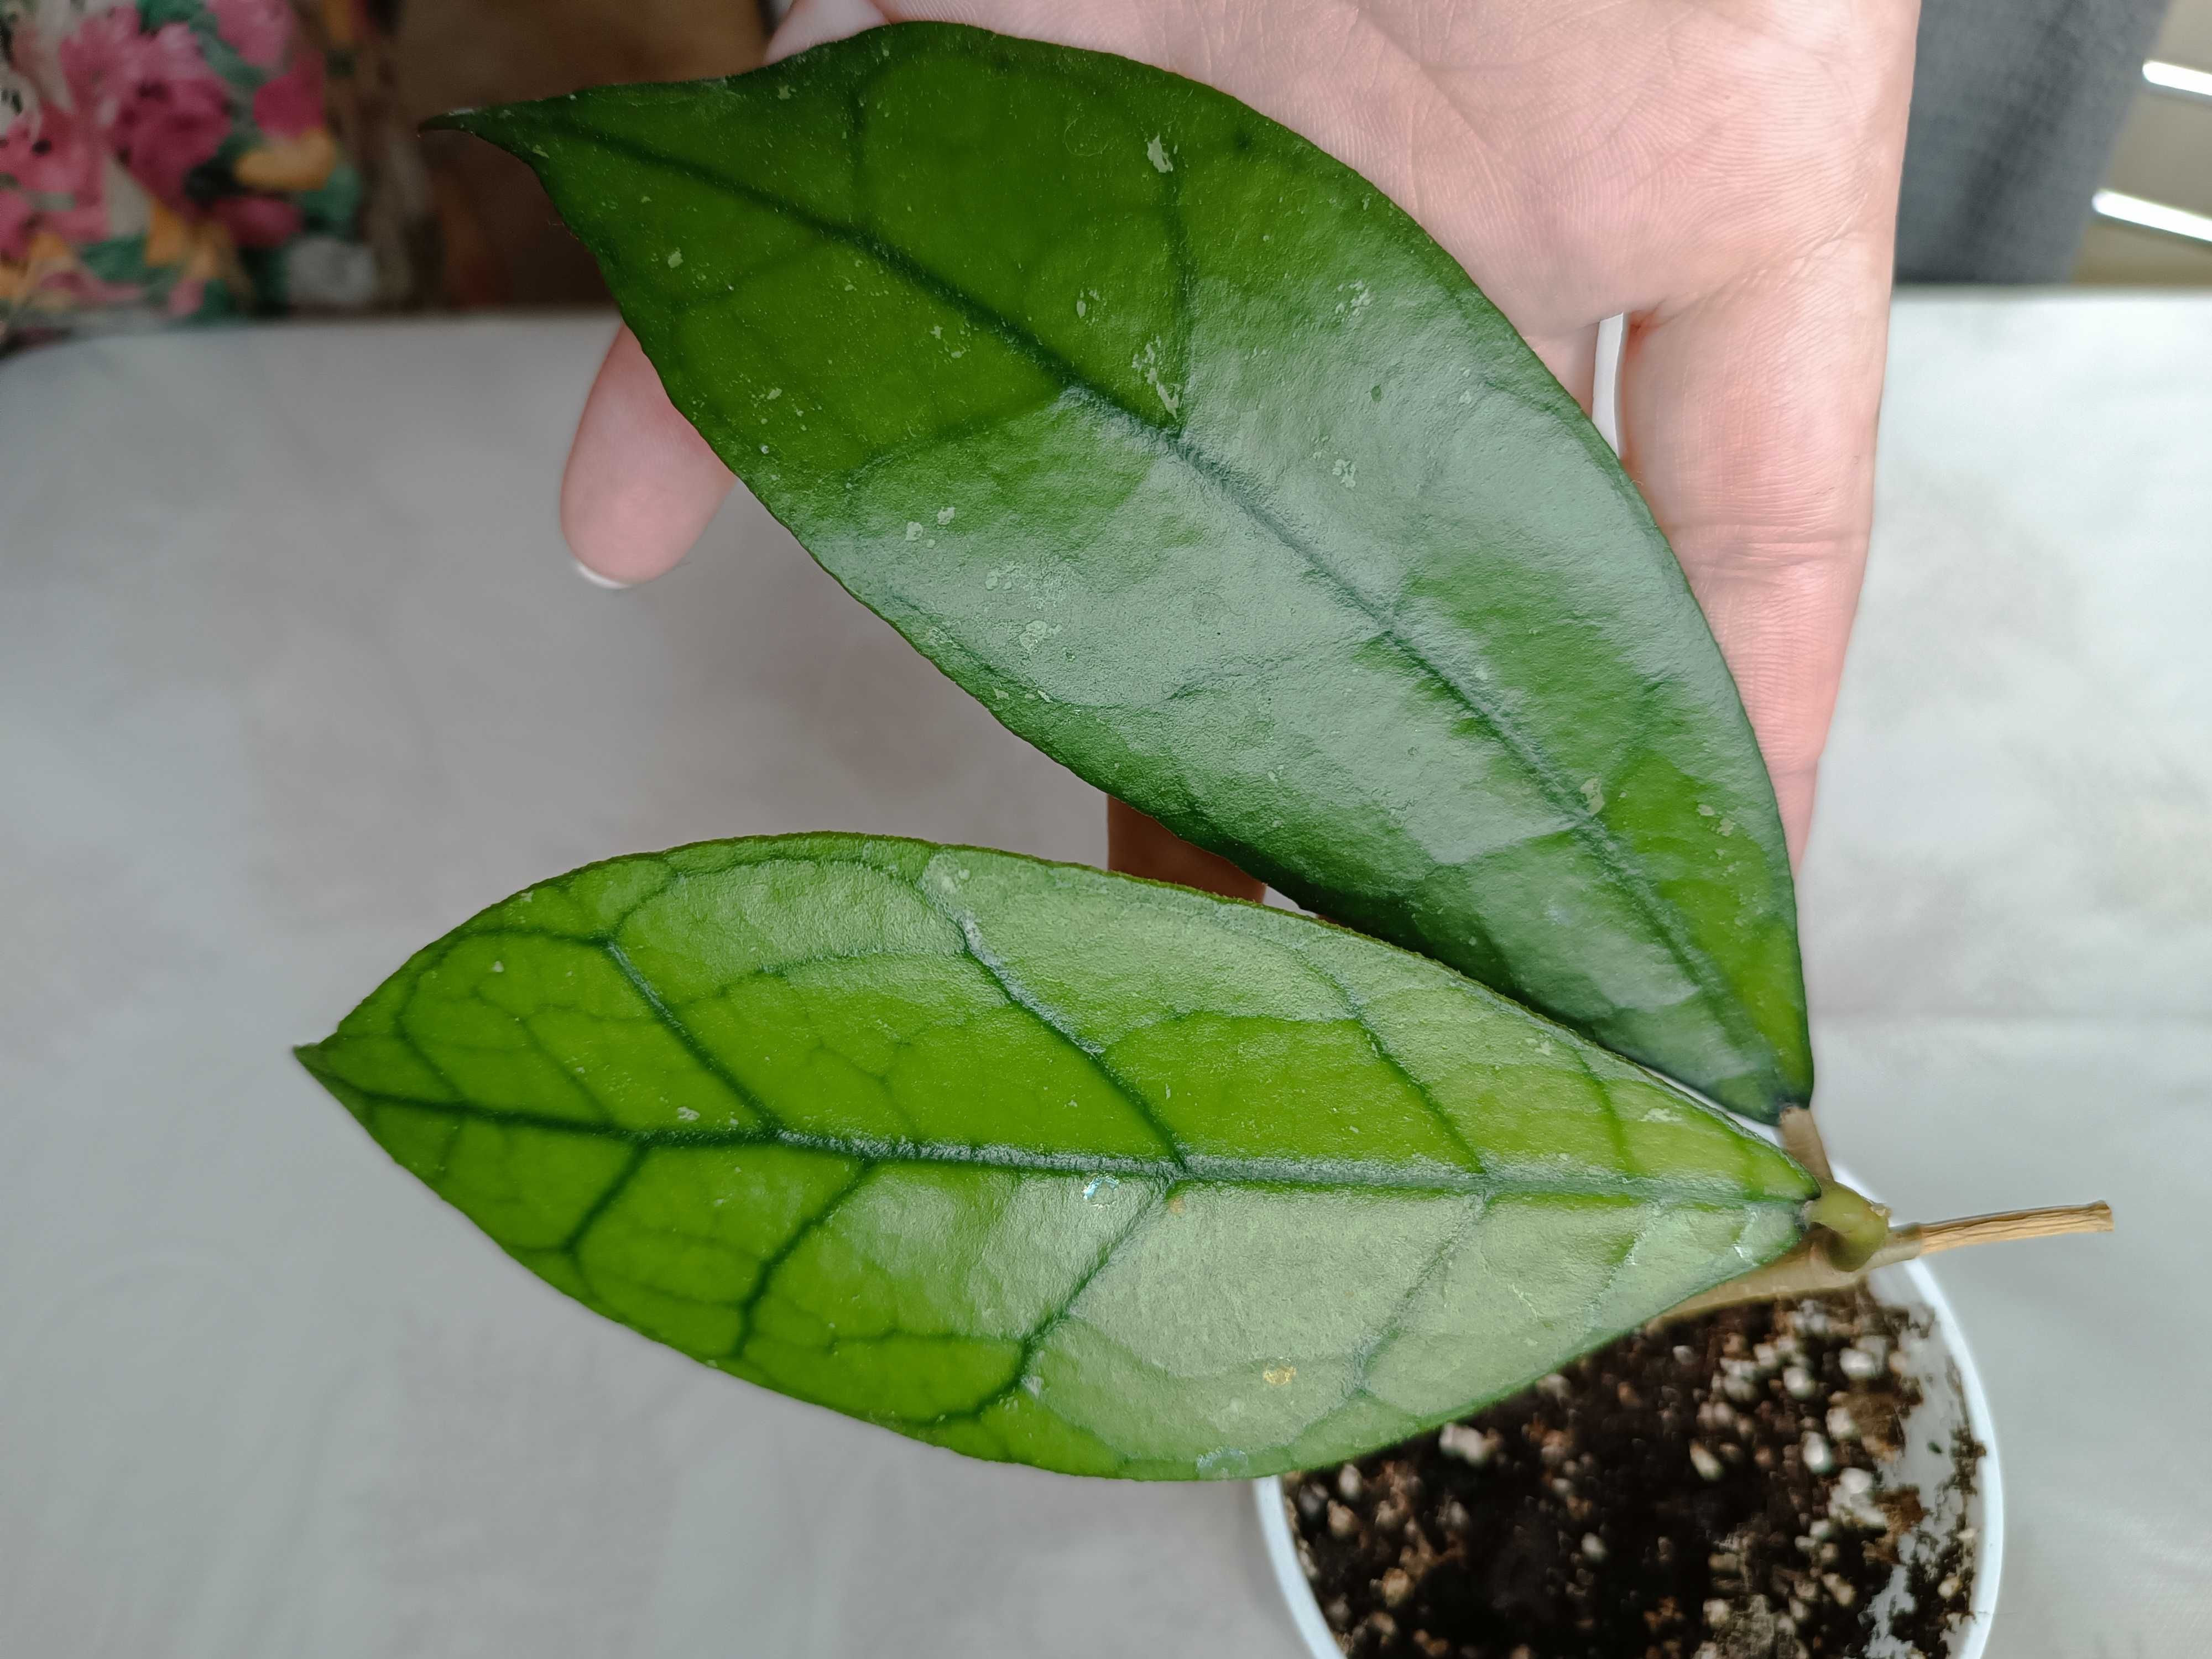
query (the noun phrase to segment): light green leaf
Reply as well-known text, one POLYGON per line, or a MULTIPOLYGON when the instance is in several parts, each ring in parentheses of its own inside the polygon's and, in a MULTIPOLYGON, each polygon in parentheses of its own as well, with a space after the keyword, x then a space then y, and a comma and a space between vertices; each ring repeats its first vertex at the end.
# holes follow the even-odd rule
POLYGON ((451 118, 530 161, 600 265, 679 409, 822 563, 1014 730, 1085 776, 1326 915, 1437 957, 1741 1110, 1770 1119, 1812 1088, 1790 876, 1769 783, 1731 681, 1671 554, 1633 487, 1569 398, 1449 258, 1376 189, 1304 141, 1214 90, 1121 59, 939 26, 880 28, 730 81, 612 88, 451 118))
POLYGON ((1002 853, 829 835, 715 842, 591 866, 497 904, 416 956, 301 1060, 396 1158, 547 1280, 598 1310, 731 1374, 970 1454, 1085 1474, 1188 1479, 1298 1468, 1354 1455, 1502 1395, 1688 1296, 1766 1261, 1797 1239, 1812 1182, 1782 1154, 1667 1084, 1425 958, 1288 913, 1002 853))

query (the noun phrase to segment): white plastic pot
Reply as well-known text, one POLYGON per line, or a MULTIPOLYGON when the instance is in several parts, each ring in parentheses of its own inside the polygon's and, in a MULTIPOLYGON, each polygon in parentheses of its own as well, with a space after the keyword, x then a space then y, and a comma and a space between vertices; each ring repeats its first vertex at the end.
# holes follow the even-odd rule
MULTIPOLYGON (((1955 1314, 1925 1264, 1917 1260, 1871 1275, 1871 1289, 1886 1304, 1927 1310, 1932 1329, 1928 1340, 1905 1345, 1907 1357, 1918 1376, 1925 1400, 1908 1420, 1905 1451, 1886 1480, 1921 1486, 1923 1493, 1935 1492, 1948 1463, 1925 1452, 1929 1440, 1948 1447, 1953 1426, 1963 1419, 1984 1450, 1978 1473, 1977 1489, 1962 1516, 1939 1504, 1914 1534, 1931 1540, 1963 1524, 1978 1528, 1974 1588, 1968 1616, 1954 1627, 1948 1659, 1983 1659, 1998 1591, 2003 1551, 2003 1493, 1996 1438, 1983 1385, 1955 1314)), ((1343 1653, 1304 1575, 1279 1479, 1270 1477, 1254 1482, 1254 1494, 1271 1565, 1306 1650, 1316 1659, 1343 1659, 1343 1653)), ((1863 1659, 1902 1659, 1904 1644, 1877 1639, 1863 1659)))

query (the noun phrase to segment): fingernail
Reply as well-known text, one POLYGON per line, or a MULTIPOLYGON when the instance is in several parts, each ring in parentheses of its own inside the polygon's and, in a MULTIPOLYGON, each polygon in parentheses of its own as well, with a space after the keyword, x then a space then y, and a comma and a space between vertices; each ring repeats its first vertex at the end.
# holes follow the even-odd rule
POLYGON ((634 584, 608 576, 588 567, 580 561, 572 557, 572 564, 578 574, 595 586, 610 591, 621 591, 630 587, 634 584))

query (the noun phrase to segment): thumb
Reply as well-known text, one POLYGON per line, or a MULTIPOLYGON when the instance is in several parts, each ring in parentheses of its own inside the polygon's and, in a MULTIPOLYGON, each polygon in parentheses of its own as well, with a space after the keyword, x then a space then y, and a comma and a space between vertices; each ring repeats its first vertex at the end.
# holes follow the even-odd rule
POLYGON ((891 21, 872 0, 799 0, 774 33, 766 51, 765 62, 772 64, 816 46, 849 36, 891 21))

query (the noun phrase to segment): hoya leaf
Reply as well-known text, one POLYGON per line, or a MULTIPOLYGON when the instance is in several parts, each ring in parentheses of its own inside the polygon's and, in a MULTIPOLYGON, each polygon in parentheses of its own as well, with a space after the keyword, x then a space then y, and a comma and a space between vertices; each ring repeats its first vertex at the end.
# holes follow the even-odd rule
POLYGON ((1085 776, 1327 915, 1432 956, 1742 1111, 1769 1119, 1812 1087, 1791 881, 1770 785, 1729 676, 1669 550, 1632 486, 1577 408, 1449 256, 1376 189, 1312 145, 1218 92, 1125 60, 951 27, 880 28, 730 81, 610 88, 452 118, 531 162, 601 268, 679 409, 821 562, 1014 730, 1085 776))
POLYGON ((1185 1479, 1302 1468, 1358 1455, 1507 1393, 1693 1293, 1763 1264, 1797 1239, 1812 1182, 1781 1153, 1666 1083, 1429 960, 1292 914, 1002 853, 823 834, 718 842, 591 866, 497 904, 416 956, 301 1059, 392 1155, 545 1279, 604 1314, 735 1376, 970 1454, 1093 1474, 1185 1479))

